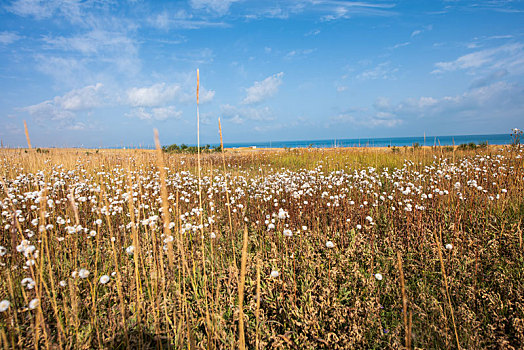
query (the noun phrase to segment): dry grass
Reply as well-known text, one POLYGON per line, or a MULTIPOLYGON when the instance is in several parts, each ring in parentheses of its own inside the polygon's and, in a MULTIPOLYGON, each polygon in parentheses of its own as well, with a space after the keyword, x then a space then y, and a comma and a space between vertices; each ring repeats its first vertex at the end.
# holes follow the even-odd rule
POLYGON ((258 348, 346 349, 351 348, 522 348, 524 344, 524 263, 521 222, 524 215, 523 163, 521 150, 493 147, 476 151, 447 151, 443 148, 393 151, 389 150, 355 149, 265 151, 201 155, 200 164, 197 155, 165 155, 156 151, 128 150, 51 150, 47 153, 0 149, 1 205, 1 265, 0 300, 9 300, 10 306, 0 313, 0 342, 4 348, 258 348))

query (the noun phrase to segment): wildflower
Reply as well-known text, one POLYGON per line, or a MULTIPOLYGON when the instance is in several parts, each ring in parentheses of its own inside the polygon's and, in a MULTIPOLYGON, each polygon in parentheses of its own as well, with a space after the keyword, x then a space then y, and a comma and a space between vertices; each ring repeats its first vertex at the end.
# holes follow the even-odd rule
POLYGON ((110 278, 108 275, 104 275, 100 277, 99 281, 101 284, 105 284, 109 282, 110 278))
POLYGON ((274 229, 275 227, 276 226, 272 223, 271 222, 268 226, 268 230, 274 229))
POLYGON ((84 269, 80 269, 80 271, 78 273, 79 277, 84 279, 88 277, 90 273, 88 270, 84 269))
POLYGON ((67 282, 65 280, 61 280, 59 283, 59 284, 61 287, 65 287, 67 286, 67 282))
POLYGON ((40 303, 39 299, 35 298, 36 299, 32 299, 29 303, 29 309, 33 309, 37 308, 40 304, 40 303))
POLYGON ((307 231, 307 226, 302 226, 302 231, 307 231))
POLYGON ((326 243, 326 247, 329 248, 334 248, 334 243, 331 241, 327 241, 326 243))
POLYGON ((357 224, 356 227, 359 231, 362 227, 360 224, 357 224))
POLYGON ((373 276, 377 279, 375 280, 381 281, 383 278, 382 274, 378 273, 377 273, 373 276))
POLYGON ((279 277, 279 272, 276 270, 272 270, 270 275, 272 278, 276 278, 279 277))
POLYGON ((89 234, 90 234, 91 237, 95 237, 97 233, 95 230, 91 230, 89 234))
POLYGON ((292 231, 288 229, 284 229, 283 233, 284 235, 284 236, 288 237, 292 237, 293 235, 292 231))
POLYGON ((284 219, 289 216, 287 212, 281 208, 279 209, 278 218, 280 219, 284 219))
POLYGON ((447 250, 451 250, 453 249, 453 245, 450 243, 449 243, 445 245, 445 249, 447 250))
POLYGON ((216 238, 216 234, 213 232, 210 233, 210 238, 213 239, 215 239, 216 238))
POLYGON ((100 219, 98 219, 95 221, 96 225, 101 225, 102 224, 102 220, 100 219))
POLYGON ((2 300, 0 303, 0 312, 4 312, 9 308, 10 304, 11 303, 7 300, 2 300))
POLYGON ((135 249, 133 245, 130 246, 126 248, 126 253, 129 255, 133 255, 134 253, 134 249, 135 249))
POLYGON ((22 278, 21 285, 24 287, 28 289, 32 289, 34 288, 36 284, 32 278, 28 277, 23 279, 22 278))
POLYGON ((1 246, 0 247, 0 256, 4 256, 7 252, 7 249, 5 247, 1 246))

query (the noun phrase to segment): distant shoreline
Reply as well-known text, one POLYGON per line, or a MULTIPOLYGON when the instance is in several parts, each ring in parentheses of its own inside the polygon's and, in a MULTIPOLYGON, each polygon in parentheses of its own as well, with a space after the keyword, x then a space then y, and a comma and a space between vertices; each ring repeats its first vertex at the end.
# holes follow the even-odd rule
MULTIPOLYGON (((248 148, 265 149, 318 148, 365 148, 412 147, 413 145, 422 146, 448 146, 474 143, 477 145, 484 143, 491 145, 506 145, 511 144, 512 140, 509 132, 505 134, 460 135, 435 136, 368 138, 334 139, 310 140, 272 141, 258 142, 224 142, 224 149, 244 149, 248 148)), ((146 145, 139 144, 137 145, 130 145, 91 147, 75 147, 67 146, 63 147, 41 146, 33 147, 50 148, 97 149, 141 149, 148 150, 156 148, 152 144, 146 145)), ((211 147, 216 147, 220 145, 219 143, 212 143, 200 142, 201 148, 207 145, 211 147)), ((164 146, 175 144, 183 145, 175 140, 170 141, 162 140, 164 146)), ((190 147, 195 147, 197 144, 186 144, 190 147)))

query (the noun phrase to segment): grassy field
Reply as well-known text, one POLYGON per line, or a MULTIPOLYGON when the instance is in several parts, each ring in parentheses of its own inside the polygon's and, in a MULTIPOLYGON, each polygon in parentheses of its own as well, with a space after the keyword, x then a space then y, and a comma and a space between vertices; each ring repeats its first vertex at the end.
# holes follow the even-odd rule
POLYGON ((311 349, 390 348, 464 349, 524 348, 524 259, 522 236, 524 212, 524 177, 522 149, 492 146, 474 150, 446 148, 356 149, 312 149, 269 151, 217 153, 202 155, 199 169, 196 155, 170 154, 139 150, 0 150, 1 205, 0 229, 0 342, 3 348, 123 348, 289 348, 311 349))

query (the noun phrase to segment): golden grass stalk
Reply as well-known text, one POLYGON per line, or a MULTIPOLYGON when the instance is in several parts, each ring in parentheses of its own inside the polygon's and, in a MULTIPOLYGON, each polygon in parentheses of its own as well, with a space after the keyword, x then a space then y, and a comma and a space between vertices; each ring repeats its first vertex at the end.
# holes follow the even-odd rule
POLYGON ((199 123, 199 69, 197 69, 197 87, 196 91, 197 103, 197 153, 198 175, 198 186, 200 221, 201 242, 202 254, 202 263, 204 283, 205 311, 207 328, 208 328, 208 332, 212 332, 212 324, 210 319, 209 310, 207 288, 207 282, 206 261, 205 257, 204 234, 203 214, 202 203, 201 174, 200 140, 199 123))
POLYGON ((405 289, 405 282, 402 264, 401 252, 397 251, 397 255, 398 265, 400 275, 402 295, 403 309, 403 318, 405 330, 405 345, 407 349, 411 349, 411 328, 408 324, 407 301, 405 289))
POLYGON ((260 263, 260 257, 257 257, 257 277, 256 298, 256 310, 255 314, 256 322, 256 344, 255 349, 257 349, 258 350, 259 346, 259 334, 260 312, 260 282, 261 282, 260 278, 261 274, 260 272, 261 268, 260 263))
MULTIPOLYGON (((168 194, 166 182, 166 173, 164 163, 163 153, 161 148, 159 139, 158 130, 154 128, 155 143, 156 147, 157 159, 157 165, 159 169, 160 177, 160 182, 161 188, 160 188, 162 203, 163 231, 166 238, 171 237, 171 230, 169 226, 170 222, 170 216, 168 202, 168 194)), ((168 260, 171 267, 173 263, 172 242, 169 240, 167 244, 168 248, 168 260)))
POLYGON ((445 270, 443 258, 442 254, 442 250, 441 241, 439 240, 435 230, 434 234, 435 240, 437 247, 438 254, 440 262, 441 272, 443 277, 446 290, 446 294, 448 303, 450 310, 451 315, 457 344, 457 348, 460 350, 461 349, 459 341, 458 334, 455 321, 453 309, 451 302, 449 291, 449 288, 447 280, 447 276, 445 270))
POLYGON ((25 134, 29 150, 30 149, 32 149, 32 147, 29 135, 26 121, 24 119, 24 124, 25 134))
POLYGON ((228 211, 229 225, 232 247, 232 255, 235 269, 236 268, 237 268, 236 258, 234 246, 233 234, 232 221, 231 210, 231 206, 228 189, 227 180, 227 176, 225 162, 225 155, 224 151, 223 142, 222 132, 220 118, 218 118, 219 130, 220 135, 220 139, 222 158, 223 168, 225 183, 225 188, 227 205, 228 211))
POLYGON ((239 349, 243 350, 245 347, 244 320, 243 306, 244 292, 245 280, 247 259, 248 251, 247 253, 248 241, 248 230, 246 225, 244 228, 243 243, 241 263, 240 279, 240 283, 238 289, 239 316, 239 349))

